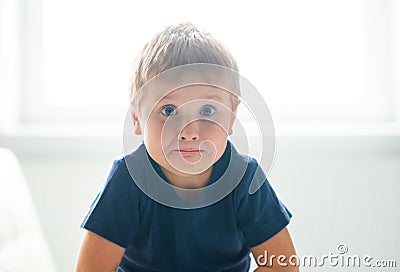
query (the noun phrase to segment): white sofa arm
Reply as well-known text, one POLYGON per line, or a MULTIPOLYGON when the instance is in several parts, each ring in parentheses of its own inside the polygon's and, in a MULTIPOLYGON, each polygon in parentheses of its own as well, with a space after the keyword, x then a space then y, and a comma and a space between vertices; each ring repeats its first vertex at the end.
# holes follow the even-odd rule
POLYGON ((52 272, 56 271, 55 266, 46 241, 40 227, 39 221, 35 210, 31 195, 21 168, 14 154, 9 149, 0 148, 0 271, 25 272, 31 271, 52 272))

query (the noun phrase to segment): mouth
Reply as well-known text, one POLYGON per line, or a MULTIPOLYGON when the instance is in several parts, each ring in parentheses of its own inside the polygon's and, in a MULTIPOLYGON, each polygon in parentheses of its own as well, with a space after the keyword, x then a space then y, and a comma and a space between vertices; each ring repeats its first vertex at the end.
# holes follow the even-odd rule
POLYGON ((177 149, 173 151, 178 152, 182 154, 200 154, 204 152, 204 150, 200 149, 177 149))

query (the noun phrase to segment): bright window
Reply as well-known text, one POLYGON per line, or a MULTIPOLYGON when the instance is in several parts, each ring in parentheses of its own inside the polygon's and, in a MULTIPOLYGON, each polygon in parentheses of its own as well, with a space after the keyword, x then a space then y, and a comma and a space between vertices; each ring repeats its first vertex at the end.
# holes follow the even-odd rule
POLYGON ((333 0, 327 1, 313 0, 295 1, 203 1, 196 4, 186 1, 158 1, 38 0, 34 1, 22 1, 22 54, 23 58, 21 119, 25 122, 119 122, 127 110, 129 88, 134 60, 139 50, 150 37, 168 24, 185 21, 189 21, 209 31, 229 48, 237 60, 242 74, 252 82, 262 94, 270 108, 276 121, 288 122, 361 121, 386 121, 393 117, 393 77, 391 55, 395 49, 391 42, 391 1, 333 0))

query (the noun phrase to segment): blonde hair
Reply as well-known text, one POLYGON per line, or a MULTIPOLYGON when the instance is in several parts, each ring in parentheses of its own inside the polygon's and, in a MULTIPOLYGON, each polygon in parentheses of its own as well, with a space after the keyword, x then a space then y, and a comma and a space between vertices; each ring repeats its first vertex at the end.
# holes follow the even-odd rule
POLYGON ((181 24, 169 26, 162 31, 158 33, 147 43, 139 54, 134 68, 134 72, 130 92, 131 103, 137 91, 154 77, 163 72, 175 67, 187 64, 203 63, 221 65, 239 73, 237 64, 230 52, 218 41, 208 33, 200 30, 190 23, 181 23, 181 24))

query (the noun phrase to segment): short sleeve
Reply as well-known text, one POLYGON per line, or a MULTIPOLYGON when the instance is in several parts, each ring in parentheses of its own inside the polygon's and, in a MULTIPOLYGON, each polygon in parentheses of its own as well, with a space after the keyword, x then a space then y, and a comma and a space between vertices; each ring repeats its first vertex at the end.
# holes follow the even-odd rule
POLYGON ((140 190, 133 181, 127 168, 124 159, 114 161, 114 162, 111 170, 104 187, 93 202, 88 213, 81 225, 81 227, 91 231, 120 246, 127 248, 131 239, 135 233, 138 227, 141 207, 140 202, 140 190))
POLYGON ((290 221, 292 215, 286 207, 280 200, 263 172, 255 177, 256 170, 261 171, 255 159, 251 159, 245 175, 245 179, 243 183, 239 185, 241 187, 239 191, 239 198, 237 210, 239 228, 241 229, 249 247, 254 247, 266 241, 283 229, 290 221), (261 187, 253 194, 249 194, 249 188, 253 178, 263 179, 255 182, 262 183, 261 187))

